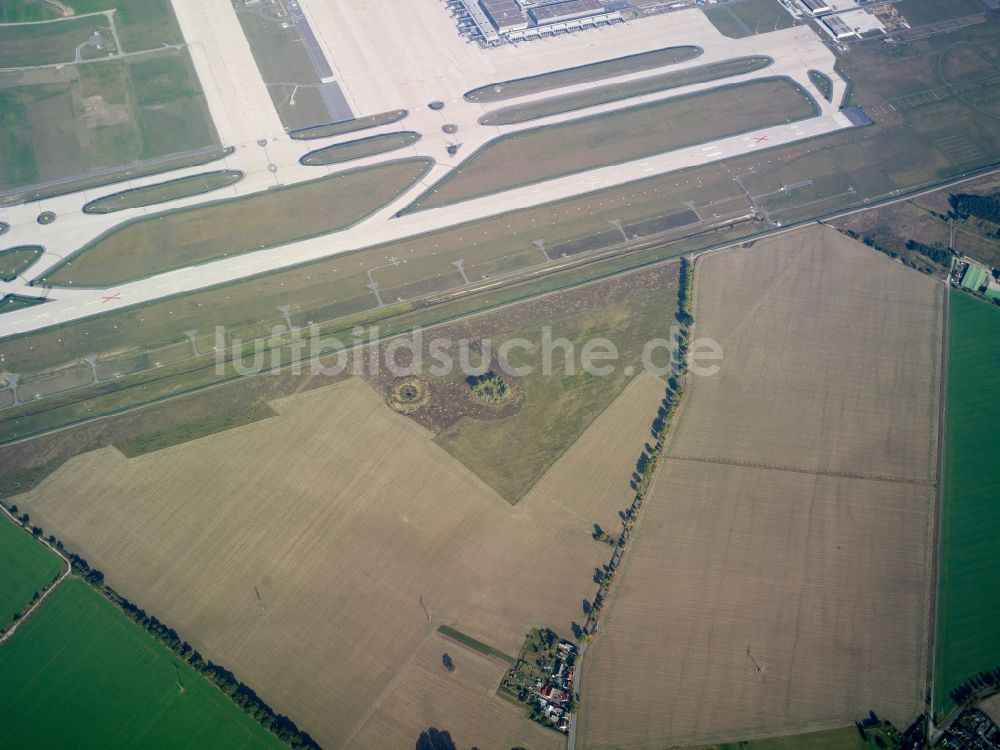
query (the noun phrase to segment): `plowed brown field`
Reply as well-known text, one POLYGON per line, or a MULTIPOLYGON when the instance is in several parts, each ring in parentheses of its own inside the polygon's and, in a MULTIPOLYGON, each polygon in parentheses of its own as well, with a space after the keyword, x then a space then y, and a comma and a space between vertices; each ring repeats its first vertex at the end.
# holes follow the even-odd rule
MULTIPOLYGON (((105 572, 111 586, 173 627, 205 655, 235 672, 277 710, 288 714, 325 747, 343 747, 356 734, 361 745, 411 733, 410 746, 421 730, 470 705, 478 705, 479 717, 455 715, 438 729, 453 729, 463 743, 494 748, 496 737, 532 737, 535 730, 518 708, 485 694, 479 665, 462 651, 454 682, 440 682, 422 645, 442 621, 507 653, 516 654, 529 628, 546 625, 569 635, 572 620, 583 621, 582 602, 596 591, 592 571, 609 559, 608 547, 591 539, 593 524, 611 518, 625 504, 623 492, 663 390, 662 381, 640 375, 552 468, 553 477, 513 508, 431 440, 430 433, 387 407, 377 393, 358 379, 272 402, 278 416, 128 460, 112 447, 75 457, 17 503, 40 525, 105 572), (441 692, 460 690, 440 703, 416 696, 391 697, 399 685, 441 692), (598 487, 558 479, 575 476, 582 468, 607 480, 598 487)), ((544 733, 526 746, 543 748, 550 738, 544 733)), ((489 678, 501 675, 489 662, 489 678)))
POLYGON ((938 284, 828 229, 816 228, 700 260, 696 280, 696 335, 717 338, 725 353, 719 375, 693 379, 654 488, 645 505, 600 630, 586 659, 580 742, 584 748, 654 748, 747 738, 848 725, 872 710, 903 727, 916 717, 923 703, 931 587, 931 559, 942 292, 938 284))

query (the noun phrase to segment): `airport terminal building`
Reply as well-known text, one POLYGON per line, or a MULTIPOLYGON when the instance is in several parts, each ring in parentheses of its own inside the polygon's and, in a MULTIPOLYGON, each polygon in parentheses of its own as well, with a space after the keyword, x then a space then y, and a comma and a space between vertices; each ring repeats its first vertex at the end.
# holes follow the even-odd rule
POLYGON ((625 20, 620 9, 610 7, 621 3, 613 3, 602 0, 448 0, 448 4, 464 23, 463 33, 487 46, 495 46, 505 42, 525 41, 617 22, 625 20))

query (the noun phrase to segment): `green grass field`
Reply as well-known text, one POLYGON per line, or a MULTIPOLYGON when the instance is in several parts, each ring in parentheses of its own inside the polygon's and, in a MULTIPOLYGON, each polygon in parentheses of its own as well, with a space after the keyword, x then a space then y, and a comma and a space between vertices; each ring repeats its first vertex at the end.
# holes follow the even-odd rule
POLYGON ((48 20, 59 18, 61 15, 58 9, 44 0, 5 0, 0 6, 0 23, 13 23, 48 20))
POLYGON ((312 166, 320 166, 340 163, 373 155, 396 150, 413 144, 420 140, 420 134, 412 131, 404 131, 393 133, 382 134, 330 146, 307 153, 299 160, 303 165, 312 166))
POLYGON ((76 58, 76 48, 86 42, 95 31, 101 33, 105 41, 105 54, 116 52, 108 20, 105 16, 89 16, 81 18, 69 18, 54 22, 9 26, 0 26, 0 68, 24 67, 62 63, 73 63, 76 58))
POLYGON ((0 190, 11 190, 113 168, 139 161, 214 146, 218 139, 187 50, 165 50, 147 55, 87 64, 0 74, 0 190))
POLYGON ((43 303, 45 299, 11 294, 0 298, 0 313, 10 312, 43 303))
POLYGON ((182 748, 280 748, 285 746, 230 701, 224 694, 167 651, 80 579, 70 578, 58 587, 40 609, 0 651, 0 748, 40 747, 177 749, 182 748))
POLYGON ((0 280, 11 281, 20 273, 26 269, 42 254, 43 250, 40 246, 20 246, 10 248, 0 251, 0 280))
POLYGON ((449 638, 465 645, 474 650, 487 656, 499 658, 505 661, 509 664, 513 664, 517 660, 499 650, 446 625, 442 625, 438 627, 438 631, 449 638))
POLYGON ((918 26, 930 23, 936 23, 968 15, 983 13, 986 9, 985 5, 978 0, 948 0, 944 3, 940 0, 901 0, 896 4, 896 9, 903 14, 912 26, 918 26))
POLYGON ((808 75, 810 80, 824 99, 828 101, 832 101, 833 85, 832 80, 825 74, 816 70, 809 70, 808 75))
POLYGON ((748 742, 742 747, 736 743, 719 745, 719 750, 895 750, 899 745, 881 729, 867 729, 868 741, 864 740, 854 726, 836 729, 811 732, 802 734, 752 740, 748 742))
POLYGON ((84 213, 110 213, 127 209, 152 205, 180 198, 203 194, 236 183, 245 176, 242 172, 234 170, 223 170, 214 172, 204 173, 139 188, 126 190, 89 201, 82 209, 84 213))
POLYGON ((127 457, 132 458, 196 439, 276 416, 276 412, 265 402, 258 401, 243 409, 223 416, 204 417, 174 428, 117 443, 116 447, 127 457))
POLYGON ((385 204, 411 185, 427 171, 429 164, 425 158, 391 162, 364 169, 354 170, 248 196, 185 208, 124 224, 85 247, 67 262, 56 267, 44 277, 44 282, 56 285, 106 286, 229 255, 247 252, 324 234, 349 226, 385 204))
POLYGON ((949 692, 980 671, 1000 667, 1000 599, 995 595, 1000 573, 1000 494, 1000 463, 995 459, 1000 451, 1000 398, 1000 309, 953 290, 951 297, 946 439, 940 557, 939 600, 934 709, 945 713, 951 704, 949 692))
POLYGON ((512 124, 604 103, 618 101, 626 98, 663 91, 682 86, 705 82, 759 70, 773 63, 771 58, 763 56, 753 56, 717 62, 610 86, 601 87, 583 92, 496 110, 481 117, 479 123, 486 125, 499 125, 512 124))
POLYGON ((539 127, 495 139, 481 148, 461 166, 431 187, 407 208, 406 212, 443 206, 544 180, 694 145, 772 125, 804 119, 818 114, 818 106, 808 93, 787 78, 765 78, 745 83, 725 85, 705 91, 627 108, 554 125, 539 127))
POLYGON ((116 10, 115 19, 125 52, 129 52, 157 48, 163 45, 183 43, 183 39, 169 0, 65 0, 65 4, 72 8, 77 14, 81 14, 107 10, 116 10))
POLYGON ((466 92, 465 98, 470 101, 486 103, 532 94, 552 89, 614 77, 687 61, 703 54, 703 50, 695 46, 677 46, 613 59, 524 78, 495 83, 466 92))
POLYGON ((4 573, 0 578, 0 630, 4 629, 13 621, 15 613, 22 612, 31 602, 33 595, 50 583, 64 570, 65 566, 58 556, 41 543, 34 539, 4 513, 0 513, 0 569, 4 573))
POLYGON ((725 4, 703 9, 705 14, 721 33, 732 38, 746 37, 755 33, 763 33, 793 26, 793 17, 775 0, 736 0, 725 4))

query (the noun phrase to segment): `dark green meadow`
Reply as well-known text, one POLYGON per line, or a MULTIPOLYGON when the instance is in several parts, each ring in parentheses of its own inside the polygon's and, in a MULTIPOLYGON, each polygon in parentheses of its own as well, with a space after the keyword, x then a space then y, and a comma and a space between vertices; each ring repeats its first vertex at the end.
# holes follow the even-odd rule
POLYGON ((1000 398, 1000 309, 960 292, 952 292, 951 303, 943 507, 941 533, 939 595, 935 691, 935 710, 944 714, 952 704, 950 692, 977 673, 1000 666, 1000 599, 997 595, 997 583, 1000 579, 1000 463, 996 460, 1000 447, 1000 398))
POLYGON ((61 584, 39 610, 0 651, 0 748, 54 747, 167 749, 204 748, 240 748, 252 750, 285 746, 245 714, 220 691, 150 637, 81 579, 73 577, 61 584))

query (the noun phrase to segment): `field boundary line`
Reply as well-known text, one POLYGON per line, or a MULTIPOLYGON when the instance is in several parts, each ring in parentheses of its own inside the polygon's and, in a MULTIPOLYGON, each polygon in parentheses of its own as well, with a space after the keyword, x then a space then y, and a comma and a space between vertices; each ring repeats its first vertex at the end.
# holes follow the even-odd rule
MULTIPOLYGON (((71 573, 72 566, 69 560, 53 546, 38 537, 38 542, 52 550, 66 565, 66 569, 62 573, 57 580, 50 584, 46 590, 39 596, 38 600, 31 604, 28 608, 0 637, 0 648, 4 645, 17 631, 41 606, 52 592, 62 584, 71 573)), ((22 528, 34 538, 34 536, 7 507, 0 503, 0 507, 13 523, 22 528)))
POLYGON ((928 719, 928 734, 933 740, 935 731, 935 690, 937 678, 937 657, 938 645, 940 566, 942 558, 942 524, 944 512, 944 474, 946 458, 947 418, 947 395, 950 349, 950 304, 952 292, 950 286, 945 286, 942 315, 941 358, 939 383, 938 434, 937 446, 938 454, 938 482, 935 497, 931 550, 932 559, 928 632, 927 678, 926 693, 930 702, 926 708, 928 719))
POLYGON ((785 472, 812 475, 907 484, 922 486, 937 486, 938 482, 930 480, 890 475, 856 473, 818 468, 812 469, 797 466, 776 464, 718 457, 709 457, 667 453, 663 458, 684 461, 699 462, 785 472))

